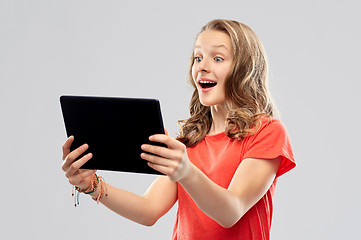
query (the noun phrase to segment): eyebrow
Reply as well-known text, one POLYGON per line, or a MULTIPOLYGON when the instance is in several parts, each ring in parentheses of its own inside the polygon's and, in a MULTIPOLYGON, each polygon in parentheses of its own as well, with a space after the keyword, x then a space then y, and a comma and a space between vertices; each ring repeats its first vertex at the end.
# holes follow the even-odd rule
MULTIPOLYGON (((217 44, 212 46, 212 47, 217 48, 221 48, 222 47, 227 49, 228 50, 227 46, 226 45, 222 43, 223 44, 217 44)), ((195 44, 194 49, 198 48, 202 48, 201 47, 200 45, 196 45, 195 44)))

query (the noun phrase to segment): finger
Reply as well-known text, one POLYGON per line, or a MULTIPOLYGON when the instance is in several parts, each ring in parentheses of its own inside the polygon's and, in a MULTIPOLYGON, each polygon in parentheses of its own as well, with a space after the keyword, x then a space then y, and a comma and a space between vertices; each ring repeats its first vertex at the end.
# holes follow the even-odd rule
POLYGON ((70 153, 70 149, 71 145, 72 144, 74 140, 74 136, 70 136, 64 143, 62 146, 63 158, 62 156, 63 161, 65 160, 66 156, 70 153))
POLYGON ((153 154, 161 156, 165 158, 172 159, 176 157, 174 153, 174 150, 164 147, 152 145, 147 144, 143 144, 141 147, 142 150, 153 154))
POLYGON ((169 175, 171 174, 171 170, 168 167, 156 164, 149 162, 148 161, 148 166, 155 170, 164 174, 168 176, 169 175))
POLYGON ((96 170, 85 170, 81 172, 80 173, 73 176, 69 178, 69 183, 73 185, 78 185, 88 177, 93 175, 95 172, 96 174, 96 170))
POLYGON ((149 137, 150 142, 151 141, 163 143, 167 145, 169 147, 175 149, 179 148, 183 148, 185 146, 182 143, 175 139, 171 137, 164 134, 156 134, 149 137))
POLYGON ((92 158, 92 153, 89 153, 87 154, 78 160, 72 163, 69 167, 67 171, 66 176, 69 177, 75 174, 75 172, 79 170, 81 166, 82 166, 88 161, 92 158))
POLYGON ((70 153, 66 156, 62 166, 63 171, 67 171, 71 164, 82 154, 87 150, 89 146, 87 144, 83 144, 83 145, 79 147, 70 153))
POLYGON ((171 160, 161 157, 149 154, 143 153, 142 152, 141 157, 142 159, 146 160, 151 163, 168 167, 171 167, 173 165, 171 160))
POLYGON ((166 128, 164 128, 165 134, 165 135, 169 136, 169 133, 166 128))

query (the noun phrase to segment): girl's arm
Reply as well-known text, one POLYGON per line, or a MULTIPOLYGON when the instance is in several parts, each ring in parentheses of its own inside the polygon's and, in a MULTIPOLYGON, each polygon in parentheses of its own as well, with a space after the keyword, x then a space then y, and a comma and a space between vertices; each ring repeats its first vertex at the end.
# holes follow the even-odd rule
POLYGON ((269 159, 244 159, 239 166, 233 177, 228 189, 221 187, 213 182, 203 173, 189 161, 186 152, 186 147, 178 141, 165 135, 152 135, 149 140, 166 144, 169 148, 165 148, 149 145, 142 145, 143 150, 157 155, 142 154, 142 158, 148 160, 151 167, 167 175, 173 181, 178 181, 184 188, 203 212, 224 227, 231 227, 254 205, 261 199, 268 190, 275 178, 278 169, 281 162, 281 158, 269 159))
MULTIPOLYGON (((165 176, 161 176, 156 179, 143 196, 136 195, 136 194, 107 185, 107 190, 108 196, 103 196, 100 201, 103 204, 110 209, 122 216, 138 223, 148 226, 152 225, 172 207, 177 200, 177 184, 169 180, 169 178, 165 176)), ((81 154, 86 151, 88 147, 86 144, 71 152, 70 151, 70 147, 75 137, 71 137, 63 144, 63 163, 62 168, 66 176, 71 184, 77 186, 82 189, 86 189, 89 187, 92 180, 92 175, 96 172, 93 170, 84 170, 80 168, 84 163, 91 159, 92 155, 88 154, 79 159, 78 159, 81 154)), ((99 196, 99 188, 97 188, 95 192, 90 194, 93 198, 99 196)))
POLYGON ((241 163, 232 179, 231 183, 227 189, 221 187, 213 182, 198 169, 193 164, 191 172, 188 176, 180 181, 180 182, 202 211, 217 222, 224 227, 231 227, 254 205, 261 199, 268 190, 275 178, 277 170, 281 161, 280 158, 270 160, 258 159, 244 159, 241 163))
MULTIPOLYGON (((112 186, 107 183, 107 196, 103 196, 100 200, 101 203, 111 210, 128 219, 146 226, 151 226, 155 224, 158 219, 168 212, 177 200, 177 187, 176 183, 170 181, 167 176, 159 176, 152 184, 143 196, 140 196, 135 194, 112 186)), ((99 189, 90 195, 95 198, 99 195, 99 189)))

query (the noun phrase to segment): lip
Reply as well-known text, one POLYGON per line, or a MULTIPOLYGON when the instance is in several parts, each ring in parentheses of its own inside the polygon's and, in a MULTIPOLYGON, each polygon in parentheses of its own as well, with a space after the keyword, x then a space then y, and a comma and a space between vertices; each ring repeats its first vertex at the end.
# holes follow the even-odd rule
POLYGON ((211 91, 214 87, 206 88, 202 88, 201 86, 200 88, 202 92, 207 92, 211 91))
POLYGON ((204 81, 215 82, 216 84, 216 81, 206 78, 202 77, 203 78, 199 78, 197 81, 198 85, 202 92, 208 92, 212 90, 216 85, 212 87, 208 88, 202 88, 201 83, 200 85, 200 81, 204 81))

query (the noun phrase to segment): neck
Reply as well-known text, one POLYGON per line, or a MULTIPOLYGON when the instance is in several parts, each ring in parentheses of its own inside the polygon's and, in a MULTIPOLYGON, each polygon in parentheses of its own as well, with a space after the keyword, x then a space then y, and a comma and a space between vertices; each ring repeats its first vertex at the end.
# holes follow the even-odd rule
POLYGON ((211 106, 212 124, 208 134, 211 135, 217 134, 222 132, 225 131, 226 121, 226 115, 227 113, 225 105, 220 106, 218 105, 214 106, 211 106))

